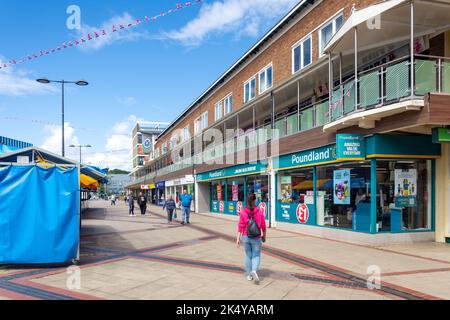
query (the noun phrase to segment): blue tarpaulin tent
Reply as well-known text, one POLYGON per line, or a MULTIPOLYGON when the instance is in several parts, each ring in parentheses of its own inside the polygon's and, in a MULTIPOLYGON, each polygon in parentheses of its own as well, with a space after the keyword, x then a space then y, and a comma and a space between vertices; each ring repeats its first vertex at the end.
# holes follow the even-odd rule
POLYGON ((80 164, 74 161, 35 147, 27 148, 0 155, 0 264, 55 264, 68 263, 79 259, 80 201, 80 164))

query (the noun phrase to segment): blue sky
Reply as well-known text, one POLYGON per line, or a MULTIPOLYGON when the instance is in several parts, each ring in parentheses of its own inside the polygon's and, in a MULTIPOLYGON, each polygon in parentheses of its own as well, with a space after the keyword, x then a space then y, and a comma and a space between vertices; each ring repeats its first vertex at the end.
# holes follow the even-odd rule
MULTIPOLYGON (((137 120, 170 122, 211 84, 295 4, 297 0, 204 0, 203 4, 183 10, 161 18, 154 22, 148 22, 103 38, 83 47, 74 47, 16 66, 0 70, 0 135, 27 141, 55 152, 60 153, 60 88, 55 85, 40 85, 33 80, 40 77, 71 80, 85 79, 91 83, 88 87, 68 86, 66 90, 66 143, 92 144, 94 148, 85 152, 85 161, 104 167, 119 168, 130 168, 130 151, 116 151, 131 148, 131 129, 137 120)), ((123 1, 115 0, 89 1, 41 0, 37 1, 15 0, 4 0, 0 13, 0 36, 2 43, 0 50, 0 60, 20 59, 28 54, 53 47, 86 34, 94 29, 113 25, 118 22, 151 16, 175 7, 177 0, 133 0, 123 1), (69 5, 77 5, 81 10, 81 30, 68 30, 66 23, 69 16, 66 12, 69 5)), ((67 150, 69 157, 77 158, 75 151, 67 150)))

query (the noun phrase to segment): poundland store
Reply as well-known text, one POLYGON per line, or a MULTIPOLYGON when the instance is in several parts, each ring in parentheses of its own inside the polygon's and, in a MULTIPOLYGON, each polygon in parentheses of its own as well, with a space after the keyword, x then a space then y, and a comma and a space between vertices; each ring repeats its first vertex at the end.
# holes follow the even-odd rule
POLYGON ((300 152, 284 155, 270 161, 268 166, 262 163, 242 165, 199 174, 196 181, 200 184, 209 183, 210 212, 214 214, 239 215, 248 193, 257 194, 258 204, 265 210, 271 225, 329 237, 375 243, 390 241, 382 234, 411 239, 433 239, 435 219, 435 159, 440 158, 441 148, 439 144, 433 144, 431 136, 402 134, 376 135, 366 137, 350 134, 338 134, 334 144, 300 152), (277 199, 273 203, 269 199, 277 199))

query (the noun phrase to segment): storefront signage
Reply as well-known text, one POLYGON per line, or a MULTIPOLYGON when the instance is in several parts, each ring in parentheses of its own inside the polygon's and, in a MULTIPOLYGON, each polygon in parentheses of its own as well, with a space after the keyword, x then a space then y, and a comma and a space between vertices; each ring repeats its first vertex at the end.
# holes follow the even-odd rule
POLYGON ((308 222, 309 218, 309 210, 307 205, 305 204, 299 204, 297 207, 296 211, 296 215, 298 220, 301 224, 304 224, 308 222))
POLYGON ((232 201, 238 201, 239 195, 239 186, 237 184, 233 184, 232 187, 232 201))
POLYGON ((281 156, 279 160, 278 165, 275 165, 276 169, 286 169, 320 164, 324 163, 333 162, 336 160, 336 153, 335 146, 326 146, 328 147, 323 147, 312 150, 281 156))
POLYGON ((433 143, 446 143, 450 142, 450 129, 446 128, 434 128, 432 134, 432 139, 433 143))
POLYGON ((334 173, 333 183, 334 187, 334 205, 350 205, 351 184, 350 181, 351 177, 349 168, 342 170, 335 170, 334 173))
POLYGON ((165 181, 161 181, 156 183, 156 188, 160 189, 164 189, 165 187, 165 181))
POLYGON ((353 134, 336 134, 336 144, 337 154, 336 156, 338 160, 365 160, 365 144, 363 135, 353 134))
POLYGON ((226 178, 236 176, 256 174, 260 173, 266 169, 267 165, 262 163, 258 163, 256 164, 247 164, 239 166, 232 167, 199 174, 197 176, 197 181, 206 181, 226 178))
POLYGON ((220 201, 219 204, 219 212, 223 213, 225 209, 225 205, 223 201, 220 201))
POLYGON ((148 185, 141 185, 141 190, 149 190, 150 188, 150 186, 148 185))
POLYGON ((150 154, 152 150, 152 144, 150 139, 146 139, 143 144, 143 150, 144 154, 150 154))

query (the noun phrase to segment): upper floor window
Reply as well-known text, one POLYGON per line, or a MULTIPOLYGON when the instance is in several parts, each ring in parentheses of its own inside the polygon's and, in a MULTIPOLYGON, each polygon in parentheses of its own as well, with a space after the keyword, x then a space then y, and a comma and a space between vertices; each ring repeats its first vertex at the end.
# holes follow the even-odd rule
POLYGON ((202 125, 201 129, 203 130, 207 128, 208 126, 208 112, 206 112, 202 114, 201 121, 201 127, 202 125))
POLYGON ((246 103, 252 100, 256 97, 256 78, 254 77, 250 79, 244 84, 244 103, 246 103))
POLYGON ((221 119, 222 117, 222 110, 223 106, 222 105, 222 101, 221 101, 217 103, 216 102, 215 109, 215 121, 217 121, 221 119))
POLYGON ((294 46, 292 50, 293 66, 293 73, 295 73, 302 69, 311 64, 312 60, 312 43, 311 36, 308 36, 307 38, 301 41, 295 45, 294 46))
POLYGON ((259 72, 259 94, 261 94, 272 87, 273 81, 273 69, 272 65, 270 65, 259 72))
POLYGON ((196 119, 195 118, 194 125, 194 135, 196 135, 200 133, 201 131, 201 119, 200 117, 196 119))
POLYGON ((226 115, 232 112, 233 108, 233 99, 231 94, 224 99, 224 114, 226 115))
POLYGON ((137 142, 138 144, 142 144, 143 139, 142 134, 138 133, 137 138, 138 141, 137 142))
POLYGON ((182 142, 184 142, 190 139, 191 138, 190 135, 190 127, 189 125, 187 126, 183 129, 182 140, 182 142))
POLYGON ((343 18, 343 13, 340 13, 330 21, 325 24, 319 31, 319 55, 322 56, 323 54, 323 50, 337 31, 338 31, 343 24, 344 16, 343 18))

